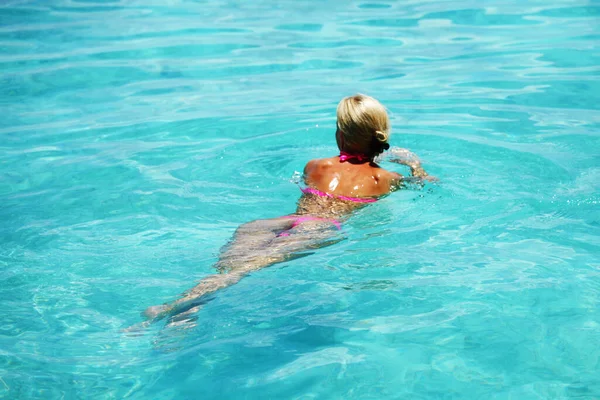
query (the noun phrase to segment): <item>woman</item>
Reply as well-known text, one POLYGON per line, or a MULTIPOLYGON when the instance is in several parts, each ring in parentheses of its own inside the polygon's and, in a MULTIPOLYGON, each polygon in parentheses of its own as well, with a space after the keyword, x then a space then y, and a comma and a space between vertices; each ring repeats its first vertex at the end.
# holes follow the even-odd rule
POLYGON ((305 255, 309 250, 329 245, 341 240, 338 234, 343 220, 356 210, 399 188, 407 180, 431 179, 423 169, 415 155, 404 149, 393 149, 391 161, 410 166, 412 179, 379 167, 374 159, 389 148, 390 124, 386 110, 376 99, 365 95, 358 94, 343 99, 338 105, 336 139, 340 154, 333 157, 308 161, 304 169, 305 186, 295 214, 271 219, 253 221, 240 226, 231 241, 223 250, 216 265, 219 273, 206 277, 176 301, 164 305, 149 307, 145 312, 147 319, 153 320, 182 313, 201 303, 205 296, 235 283, 250 272, 287 260, 305 255))

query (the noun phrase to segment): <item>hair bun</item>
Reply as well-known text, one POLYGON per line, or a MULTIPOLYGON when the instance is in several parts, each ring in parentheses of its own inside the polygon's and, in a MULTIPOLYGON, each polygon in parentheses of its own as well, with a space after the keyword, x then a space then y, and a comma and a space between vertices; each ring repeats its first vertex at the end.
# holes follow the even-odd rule
POLYGON ((383 142, 383 143, 387 142, 388 138, 388 134, 381 131, 377 130, 379 131, 375 131, 375 137, 379 142, 383 142))

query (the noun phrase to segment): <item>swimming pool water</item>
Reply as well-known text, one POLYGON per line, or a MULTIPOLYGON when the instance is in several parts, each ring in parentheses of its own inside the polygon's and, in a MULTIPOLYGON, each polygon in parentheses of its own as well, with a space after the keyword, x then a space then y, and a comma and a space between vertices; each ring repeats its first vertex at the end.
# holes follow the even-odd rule
POLYGON ((0 398, 318 399, 600 399, 600 67, 600 3, 580 0, 326 1, 8 0, 0 4, 0 398), (292 213, 300 191, 290 180, 309 158, 334 155, 335 104, 344 96, 357 92, 373 95, 389 108, 393 126, 392 144, 413 149, 440 183, 398 192, 356 213, 344 227, 345 240, 310 255, 254 273, 201 307, 194 319, 173 327, 161 322, 133 335, 122 330, 141 321, 141 310, 172 299, 209 273, 219 251, 240 223, 292 213))

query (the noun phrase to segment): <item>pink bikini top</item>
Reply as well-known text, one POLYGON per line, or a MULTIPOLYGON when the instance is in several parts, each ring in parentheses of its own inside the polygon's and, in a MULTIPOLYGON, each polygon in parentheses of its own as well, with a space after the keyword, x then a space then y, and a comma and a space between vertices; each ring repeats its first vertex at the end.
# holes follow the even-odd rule
POLYGON ((340 157, 340 162, 343 162, 351 160, 356 160, 360 162, 369 161, 370 161, 370 158, 364 155, 360 154, 351 154, 341 151, 340 154, 339 159, 340 157))

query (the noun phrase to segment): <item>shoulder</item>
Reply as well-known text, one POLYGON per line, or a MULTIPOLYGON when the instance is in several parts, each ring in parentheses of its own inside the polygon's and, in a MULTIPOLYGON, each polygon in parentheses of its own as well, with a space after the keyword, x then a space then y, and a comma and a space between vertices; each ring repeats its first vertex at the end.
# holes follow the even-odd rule
POLYGON ((389 190, 393 190, 399 185, 403 178, 401 174, 395 172, 389 171, 380 167, 379 167, 374 170, 373 176, 378 184, 383 184, 389 188, 389 190))
POLYGON ((304 169, 304 180, 306 184, 318 185, 318 183, 330 174, 330 170, 334 164, 332 159, 314 159, 309 161, 306 165, 304 169))
POLYGON ((333 166, 335 164, 334 163, 333 159, 329 158, 324 158, 326 159, 315 159, 311 160, 305 165, 304 172, 306 174, 312 173, 320 170, 327 169, 333 166))
POLYGON ((389 186, 391 191, 398 190, 401 186, 404 178, 401 174, 394 172, 389 172, 388 170, 389 176, 389 186))
POLYGON ((373 173, 373 176, 382 179, 398 179, 403 177, 399 174, 395 172, 387 170, 383 168, 376 164, 371 164, 372 169, 373 173))

